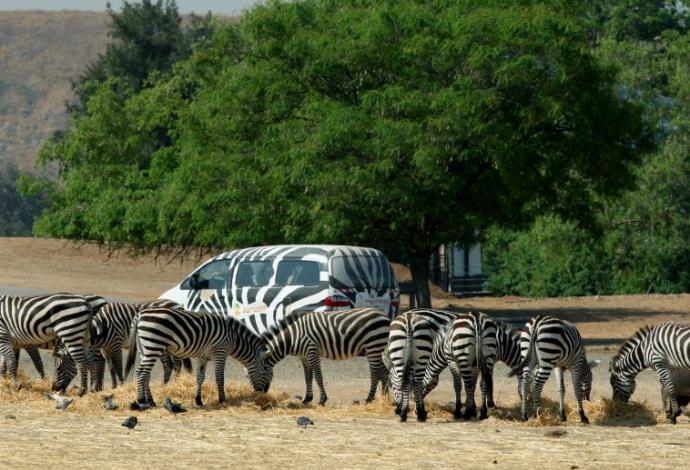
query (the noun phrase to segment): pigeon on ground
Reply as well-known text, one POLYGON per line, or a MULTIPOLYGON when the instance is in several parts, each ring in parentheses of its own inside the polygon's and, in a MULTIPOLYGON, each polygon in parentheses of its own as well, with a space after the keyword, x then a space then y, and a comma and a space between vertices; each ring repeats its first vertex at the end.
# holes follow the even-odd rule
POLYGON ((170 398, 171 397, 166 397, 165 402, 165 409, 174 414, 187 412, 187 410, 178 403, 173 402, 170 398))
POLYGON ((64 411, 68 410, 67 409, 71 404, 74 400, 72 399, 67 399, 62 397, 58 397, 54 399, 57 403, 56 405, 56 409, 60 409, 64 411))
POLYGON ((131 430, 138 424, 138 420, 136 417, 132 416, 126 419, 122 424, 122 426, 124 426, 131 430))
POLYGON ((53 392, 51 393, 47 393, 43 396, 48 399, 57 401, 57 400, 65 398, 58 393, 60 392, 53 392))
POLYGON ((306 429, 308 425, 314 425, 314 422, 309 418, 305 416, 301 416, 297 418, 297 425, 298 425, 306 429))
POLYGON ((113 401, 113 394, 112 394, 105 396, 103 399, 103 405, 105 409, 110 411, 118 409, 118 405, 113 401))

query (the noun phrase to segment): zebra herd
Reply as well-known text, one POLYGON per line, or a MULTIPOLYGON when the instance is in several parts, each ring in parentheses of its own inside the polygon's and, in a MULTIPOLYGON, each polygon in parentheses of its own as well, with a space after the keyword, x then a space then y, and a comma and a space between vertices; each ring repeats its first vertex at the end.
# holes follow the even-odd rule
MULTIPOLYGON (((480 381, 479 419, 484 419, 495 404, 493 396, 493 371, 496 360, 506 363, 516 380, 523 421, 530 418, 530 400, 535 410, 540 408, 542 387, 554 369, 559 393, 559 418, 565 422, 563 371, 570 369, 580 422, 588 423, 582 402, 590 399, 594 363, 587 360, 583 340, 575 326, 564 320, 542 315, 530 319, 520 330, 480 312, 455 313, 429 309, 413 309, 391 320, 379 310, 367 308, 333 312, 294 312, 258 336, 234 317, 213 313, 188 312, 172 301, 160 300, 138 303, 108 302, 100 296, 62 293, 29 297, 0 296, 0 375, 8 374, 14 390, 22 386, 16 374, 20 350, 25 348, 40 375, 44 376, 39 349, 50 349, 57 358, 54 389, 65 390, 74 377, 79 374, 78 395, 86 394, 90 376, 92 391, 102 389, 106 362, 110 371, 113 389, 124 382, 136 363, 137 401, 131 405, 135 410, 156 406, 150 388, 151 369, 159 358, 163 362, 165 383, 182 364, 191 371, 190 359, 196 359, 196 406, 202 406, 201 391, 208 362, 213 361, 219 402, 225 401, 224 370, 228 355, 243 364, 250 382, 256 392, 268 392, 275 365, 288 355, 299 357, 303 366, 306 388, 305 405, 313 400, 313 378, 319 387, 319 405, 327 401, 320 359, 344 360, 363 355, 370 365, 370 386, 367 401, 373 400, 380 383, 384 395, 392 388, 396 414, 405 422, 409 411, 410 394, 414 391, 417 420, 426 421, 424 398, 438 385, 440 373, 448 367, 452 376, 455 393, 454 418, 469 419, 476 416, 475 387, 480 381), (462 413, 461 391, 465 387, 465 409, 462 413), (129 350, 124 371, 122 348, 129 350)), ((667 417, 673 423, 689 400, 677 394, 672 372, 680 370, 690 373, 690 325, 667 323, 652 328, 644 327, 624 343, 609 365, 614 400, 628 401, 635 388, 635 376, 646 367, 657 371, 662 385, 662 397, 667 417)))

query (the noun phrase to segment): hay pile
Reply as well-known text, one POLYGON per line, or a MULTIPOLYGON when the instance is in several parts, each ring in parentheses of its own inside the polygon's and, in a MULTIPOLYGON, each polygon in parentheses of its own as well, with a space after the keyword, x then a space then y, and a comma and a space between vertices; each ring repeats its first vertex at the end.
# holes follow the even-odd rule
MULTIPOLYGON (((299 415, 308 410, 310 415, 325 416, 338 419, 362 417, 395 419, 391 397, 379 397, 369 404, 329 405, 322 407, 314 404, 306 406, 283 392, 273 391, 266 393, 254 392, 248 384, 229 382, 225 387, 227 402, 222 405, 218 404, 215 381, 207 380, 202 389, 204 408, 194 409, 195 378, 188 374, 182 374, 166 385, 152 382, 151 387, 154 399, 159 406, 146 412, 155 415, 164 415, 168 412, 162 407, 165 397, 181 403, 189 410, 188 414, 205 413, 249 414, 266 413, 281 415, 299 415)), ((631 402, 627 404, 603 399, 585 403, 585 410, 592 424, 635 426, 651 425, 666 422, 662 412, 653 410, 645 403, 631 402)), ((6 379, 0 382, 0 404, 25 405, 35 410, 56 413, 64 413, 55 409, 55 402, 46 398, 50 392, 51 380, 31 379, 20 373, 22 388, 18 391, 12 390, 10 382, 6 379)), ((121 408, 114 413, 130 413, 128 405, 136 400, 136 384, 131 382, 119 388, 77 397, 74 386, 65 395, 76 398, 67 412, 86 415, 113 414, 103 408, 103 397, 113 394, 113 399, 121 408)), ((538 415, 523 425, 531 427, 562 425, 558 418, 558 403, 544 398, 542 409, 538 415)), ((522 423, 520 415, 520 402, 515 402, 490 410, 490 422, 494 424, 507 423, 522 423)), ((440 404, 427 401, 426 406, 428 415, 431 420, 453 421, 454 403, 440 404)), ((568 424, 580 423, 576 408, 574 403, 567 405, 568 424)), ((412 401, 410 420, 414 419, 414 405, 412 401)))

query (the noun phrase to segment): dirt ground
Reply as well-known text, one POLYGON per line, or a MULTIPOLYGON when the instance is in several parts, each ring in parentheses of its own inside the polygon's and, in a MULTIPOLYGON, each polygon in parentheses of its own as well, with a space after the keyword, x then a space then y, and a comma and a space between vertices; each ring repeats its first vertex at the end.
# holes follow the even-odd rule
MULTIPOLYGON (((593 401, 586 408, 592 424, 580 426, 571 408, 567 425, 556 423, 553 402, 539 419, 526 423, 518 422, 516 385, 503 365, 497 365, 495 395, 498 407, 487 421, 454 422, 450 413, 453 394, 447 371, 438 388, 426 400, 431 411, 429 423, 399 422, 385 398, 368 405, 353 404, 353 400, 363 400, 368 386, 367 364, 363 359, 343 362, 324 361, 324 373, 329 400, 325 407, 302 407, 293 396, 305 394, 300 364, 291 357, 277 365, 271 393, 258 395, 249 391, 240 366, 230 360, 225 373, 230 404, 219 408, 211 372, 204 387, 205 409, 193 409, 193 378, 184 375, 166 387, 156 385, 152 391, 159 404, 169 395, 191 409, 185 415, 171 416, 161 408, 136 414, 141 423, 131 432, 119 424, 133 412, 122 410, 107 412, 100 405, 104 392, 81 397, 65 412, 55 409, 55 403, 43 397, 50 383, 33 378, 33 370, 23 357, 24 388, 15 393, 6 382, 0 382, 0 426, 4 442, 0 449, 0 468, 48 468, 77 463, 84 468, 160 467, 243 468, 283 467, 288 468, 440 468, 457 467, 482 468, 565 468, 676 468, 687 465, 690 419, 683 415, 675 426, 663 422, 658 378, 650 370, 640 374, 633 404, 622 408, 611 405, 607 362, 622 341, 641 326, 670 320, 690 322, 690 295, 662 296, 625 296, 553 299, 491 298, 457 299, 436 293, 434 307, 459 310, 478 309, 518 325, 534 314, 549 313, 575 322, 587 341, 589 358, 603 361, 594 371, 593 401), (306 430, 296 425, 295 420, 303 414, 316 422, 306 430)), ((121 253, 111 258, 96 247, 52 240, 0 239, 0 287, 44 291, 92 292, 116 298, 145 299, 154 297, 178 282, 198 264, 198 260, 168 263, 169 259, 133 258, 121 253)), ((115 391, 115 401, 124 406, 135 396, 134 383, 115 391)), ((568 374, 566 399, 570 408, 575 405, 568 374)), ((545 397, 555 399, 554 384, 545 386, 545 397)), ((49 356, 45 356, 47 370, 52 369, 49 356)))

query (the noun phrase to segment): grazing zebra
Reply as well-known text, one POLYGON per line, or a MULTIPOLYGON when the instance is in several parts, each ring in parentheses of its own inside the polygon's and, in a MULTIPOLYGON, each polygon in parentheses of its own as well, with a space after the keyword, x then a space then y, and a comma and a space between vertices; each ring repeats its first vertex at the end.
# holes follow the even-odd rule
POLYGON ((478 376, 481 375, 481 386, 482 398, 480 412, 480 419, 488 418, 488 408, 495 407, 493 396, 493 370, 495 361, 499 360, 514 368, 521 364, 519 331, 494 320, 486 314, 475 312, 460 315, 445 329, 434 343, 434 349, 424 375, 424 394, 428 394, 438 383, 438 376, 447 365, 456 366, 463 381, 454 380, 456 399, 454 417, 468 419, 476 415, 476 406, 474 400, 474 392, 478 376), (461 414, 461 398, 462 382, 465 382, 466 404, 465 414, 461 414))
MULTIPOLYGON (((157 307, 182 308, 176 303, 162 298, 150 301, 136 303, 118 302, 111 302, 101 308, 91 320, 92 330, 87 358, 90 371, 93 371, 92 378, 92 388, 96 391, 102 390, 106 360, 108 364, 112 382, 112 388, 116 388, 118 384, 124 382, 122 363, 122 347, 129 343, 131 329, 133 321, 139 312, 146 308, 157 307)), ((56 376, 56 389, 65 390, 77 372, 74 362, 69 357, 64 348, 60 348, 57 355, 56 376)), ((181 361, 175 361, 166 354, 161 357, 164 372, 163 377, 163 384, 168 383, 174 369, 179 374, 181 361)), ((185 367, 191 374, 191 364, 185 360, 185 367)))
POLYGON ((16 348, 34 345, 41 345, 59 340, 65 345, 71 357, 75 360, 81 379, 79 394, 85 393, 87 381, 84 347, 89 334, 89 319, 93 308, 84 297, 70 294, 54 294, 28 297, 0 296, 0 350, 14 386, 18 389, 21 385, 17 378, 16 348))
POLYGON ((521 352, 522 362, 512 373, 522 373, 521 394, 522 401, 521 412, 523 421, 528 421, 528 405, 529 395, 528 390, 531 384, 532 372, 536 368, 532 393, 535 409, 540 410, 542 389, 550 374, 551 370, 555 369, 559 402, 559 416, 561 421, 566 421, 564 401, 565 389, 563 379, 563 371, 568 368, 571 372, 579 416, 582 423, 589 423, 581 401, 590 399, 592 380, 591 368, 597 365, 599 361, 588 363, 585 352, 584 344, 577 328, 569 322, 552 317, 541 315, 529 320, 521 336, 521 352))
POLYGON ((635 379, 638 373, 647 368, 652 368, 658 375, 662 388, 662 400, 667 418, 671 423, 675 423, 678 416, 682 413, 678 401, 677 391, 673 375, 690 372, 690 325, 667 322, 653 327, 644 327, 639 330, 621 346, 617 354, 610 361, 611 382, 613 393, 613 399, 627 402, 635 389, 635 379))
POLYGON ((313 400, 312 382, 314 377, 320 390, 319 405, 324 405, 327 400, 320 363, 321 357, 336 360, 343 360, 365 355, 369 363, 371 385, 366 401, 374 400, 378 382, 382 382, 382 392, 387 392, 388 371, 382 361, 382 353, 386 345, 390 319, 378 309, 364 308, 334 312, 294 312, 267 330, 263 335, 267 348, 265 359, 268 375, 272 378, 273 366, 288 355, 298 356, 303 364, 306 386, 306 393, 303 403, 307 404, 313 400))
POLYGON ((439 333, 438 325, 433 322, 428 316, 409 311, 395 318, 390 324, 388 343, 390 366, 390 382, 393 390, 396 409, 396 414, 399 414, 402 422, 406 422, 409 409, 409 394, 414 388, 417 420, 425 421, 427 417, 423 401, 424 397, 423 382, 425 371, 433 350, 435 341, 438 341, 439 333))
POLYGON ((246 367, 251 384, 256 391, 268 391, 270 380, 263 363, 262 358, 265 348, 264 343, 240 322, 223 314, 209 313, 192 313, 184 310, 167 307, 151 307, 141 311, 134 324, 130 339, 125 375, 129 375, 139 348, 141 359, 137 372, 137 404, 155 406, 149 386, 151 370, 156 360, 166 353, 176 357, 197 359, 197 380, 195 400, 197 406, 202 406, 201 389, 205 376, 207 361, 213 360, 219 399, 221 403, 225 401, 224 381, 224 370, 227 356, 231 355, 246 367))

